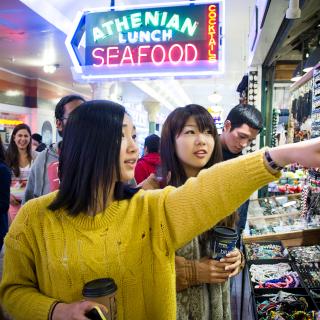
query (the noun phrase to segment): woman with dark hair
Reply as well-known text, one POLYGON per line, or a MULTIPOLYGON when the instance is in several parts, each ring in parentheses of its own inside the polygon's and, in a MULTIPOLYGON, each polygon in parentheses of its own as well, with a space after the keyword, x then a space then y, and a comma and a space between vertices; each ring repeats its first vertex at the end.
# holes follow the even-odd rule
MULTIPOLYGON (((209 258, 210 251, 208 251, 210 235, 210 231, 207 231, 176 251, 175 265, 176 273, 177 305, 177 320, 195 319, 208 320, 226 320, 231 319, 229 279, 239 273, 242 260, 242 255, 238 249, 234 250, 221 262, 209 258)), ((171 112, 165 122, 162 129, 160 150, 162 167, 162 181, 167 181, 166 184, 178 187, 184 184, 189 178, 197 176, 202 169, 208 168, 223 160, 220 140, 212 117, 206 109, 199 105, 191 104, 182 108, 178 108, 171 112)), ((236 214, 233 214, 217 224, 233 228, 236 214)), ((153 181, 152 185, 157 185, 153 181)))
POLYGON ((135 129, 130 118, 121 105, 108 101, 90 101, 82 104, 71 113, 65 129, 59 165, 60 190, 30 201, 23 206, 10 228, 5 240, 4 272, 0 288, 0 300, 5 310, 16 320, 25 319, 41 320, 45 319, 60 320, 64 319, 86 320, 85 314, 98 303, 83 300, 82 290, 85 283, 98 278, 113 278, 117 285, 117 320, 139 319, 172 320, 176 317, 175 271, 174 265, 175 251, 235 210, 253 191, 280 176, 279 167, 297 161, 306 166, 320 166, 320 139, 261 151, 218 164, 200 172, 196 178, 190 179, 180 188, 169 186, 161 190, 132 190, 124 188, 124 182, 133 178, 138 155, 135 129))
POLYGON ((10 191, 11 175, 10 170, 5 163, 5 154, 4 149, 0 135, 0 253, 2 248, 4 236, 5 236, 8 230, 8 212, 10 200, 10 191))
POLYGON ((7 165, 11 168, 12 174, 12 178, 10 192, 9 224, 12 222, 21 206, 22 199, 25 191, 28 178, 31 170, 31 166, 37 154, 34 150, 32 152, 31 133, 29 126, 25 124, 18 124, 13 130, 8 148, 6 154, 6 161, 7 165))

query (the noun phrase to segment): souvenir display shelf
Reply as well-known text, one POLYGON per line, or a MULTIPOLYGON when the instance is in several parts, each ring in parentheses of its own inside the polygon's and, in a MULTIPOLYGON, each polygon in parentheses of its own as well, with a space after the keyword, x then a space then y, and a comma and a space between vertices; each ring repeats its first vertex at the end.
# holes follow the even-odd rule
POLYGON ((246 259, 246 266, 244 270, 244 274, 249 284, 252 304, 252 310, 256 320, 275 319, 319 319, 320 315, 319 311, 320 305, 320 253, 319 238, 310 246, 285 247, 281 241, 258 242, 251 243, 244 246, 244 251, 246 259))
MULTIPOLYGON (((296 165, 284 170, 278 182, 268 185, 268 191, 271 197, 263 198, 250 201, 248 213, 247 226, 243 234, 244 250, 246 258, 246 265, 243 273, 242 286, 248 285, 250 289, 253 312, 256 320, 275 319, 320 319, 320 314, 316 311, 320 310, 320 168, 307 170, 296 165), (285 313, 291 313, 291 315, 276 314, 279 309, 285 313), (284 309, 278 306, 284 300, 284 309), (273 273, 279 275, 274 278, 270 277, 273 273), (294 308, 302 306, 301 312, 294 308)), ((308 93, 312 92, 311 109, 311 134, 300 136, 304 139, 320 136, 320 63, 291 87, 292 100, 301 98, 308 93)), ((287 132, 294 138, 289 141, 295 141, 293 132, 287 132)))
POLYGON ((297 164, 294 164, 287 166, 282 170, 282 174, 278 181, 273 182, 268 184, 268 191, 269 195, 275 195, 288 194, 301 193, 303 188, 306 184, 308 176, 308 170, 305 169, 297 164))
POLYGON ((310 215, 303 214, 303 201, 300 194, 289 194, 285 195, 262 198, 250 201, 248 212, 247 226, 244 231, 243 238, 244 243, 249 243, 257 241, 282 240, 287 245, 297 245, 314 243, 316 239, 320 239, 320 215, 316 214, 310 215))
POLYGON ((320 64, 319 64, 314 68, 313 72, 313 76, 312 101, 312 113, 311 118, 312 122, 311 127, 311 136, 312 138, 319 137, 320 135, 320 64))

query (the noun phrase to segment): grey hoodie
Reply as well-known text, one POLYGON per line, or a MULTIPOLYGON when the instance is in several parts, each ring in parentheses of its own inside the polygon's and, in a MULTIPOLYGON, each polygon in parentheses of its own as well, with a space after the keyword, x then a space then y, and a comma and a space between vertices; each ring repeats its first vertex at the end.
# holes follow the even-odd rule
POLYGON ((47 170, 50 163, 55 162, 59 159, 58 150, 58 144, 53 144, 48 148, 39 153, 31 168, 30 176, 28 180, 24 197, 22 203, 23 204, 29 200, 49 193, 50 191, 48 176, 47 170))

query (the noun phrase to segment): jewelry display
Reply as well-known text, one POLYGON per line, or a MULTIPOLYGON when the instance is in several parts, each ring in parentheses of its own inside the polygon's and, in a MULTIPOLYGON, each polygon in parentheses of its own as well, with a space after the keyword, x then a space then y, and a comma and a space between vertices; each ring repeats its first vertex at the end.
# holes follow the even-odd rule
POLYGON ((320 288, 320 274, 319 263, 298 263, 297 262, 296 267, 306 287, 313 288, 320 288))
POLYGON ((320 262, 320 246, 318 245, 314 245, 314 246, 294 247, 289 248, 288 251, 293 260, 294 260, 300 263, 315 262, 320 262))
POLYGON ((252 283, 252 287, 257 315, 257 319, 261 320, 276 319, 307 319, 320 320, 320 315, 319 311, 320 307, 320 245, 307 246, 284 248, 281 242, 255 242, 245 245, 245 251, 248 262, 250 279, 252 283), (290 259, 286 262, 275 263, 279 259, 290 259), (252 261, 260 259, 259 264, 252 261), (264 258, 266 263, 261 263, 264 258), (281 291, 284 289, 289 291, 281 291))
POLYGON ((316 319, 317 313, 316 311, 308 311, 309 305, 305 297, 297 294, 289 293, 280 291, 276 294, 269 294, 263 295, 258 297, 257 308, 257 313, 260 319, 266 320, 269 319, 316 319))
POLYGON ((268 244, 253 243, 246 245, 247 255, 248 259, 252 260, 271 259, 278 259, 285 258, 287 255, 287 250, 285 250, 281 244, 271 244, 273 243, 268 244))
POLYGON ((292 270, 291 266, 287 263, 279 263, 275 264, 252 264, 250 267, 249 271, 251 275, 251 281, 256 283, 265 282, 269 280, 272 280, 280 278, 292 270))

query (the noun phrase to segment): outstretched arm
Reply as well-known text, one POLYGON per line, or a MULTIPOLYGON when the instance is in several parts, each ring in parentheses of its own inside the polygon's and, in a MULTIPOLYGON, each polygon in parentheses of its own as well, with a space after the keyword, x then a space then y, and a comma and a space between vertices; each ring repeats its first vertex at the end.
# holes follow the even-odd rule
POLYGON ((298 143, 284 145, 270 149, 269 152, 274 162, 281 166, 284 166, 288 164, 296 162, 303 166, 308 168, 313 167, 320 167, 320 138, 316 138, 298 143))
MULTIPOLYGON (((164 205, 165 211, 163 230, 167 232, 167 244, 174 250, 179 248, 199 234, 207 230, 225 217, 230 214, 250 196, 256 190, 269 182, 279 178, 280 172, 272 169, 265 159, 265 149, 257 152, 236 158, 216 165, 200 172, 197 178, 191 178, 182 186, 173 190, 168 190, 164 205)), ((307 167, 320 167, 320 138, 304 142, 287 145, 268 150, 271 157, 279 166, 283 166, 293 162, 298 162, 307 167)))

